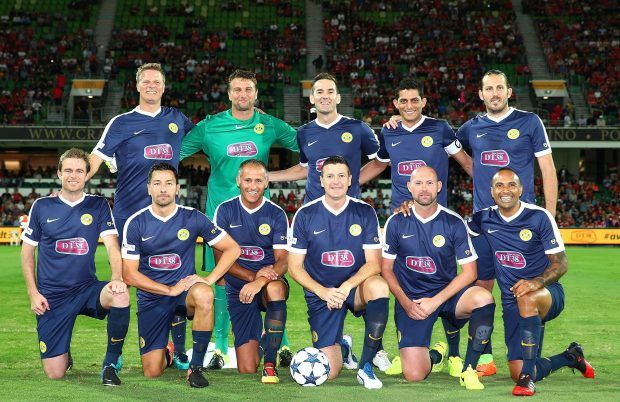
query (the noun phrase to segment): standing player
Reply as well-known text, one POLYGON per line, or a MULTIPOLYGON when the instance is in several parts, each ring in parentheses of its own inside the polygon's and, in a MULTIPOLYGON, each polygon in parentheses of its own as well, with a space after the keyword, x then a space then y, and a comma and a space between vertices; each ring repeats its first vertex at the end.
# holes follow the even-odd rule
POLYGON ((22 268, 33 312, 37 315, 37 329, 43 368, 48 377, 54 379, 62 378, 69 364, 69 348, 74 325, 78 315, 85 315, 102 320, 108 315, 107 332, 107 349, 101 375, 103 385, 114 386, 122 384, 117 373, 120 356, 129 324, 129 294, 122 276, 121 258, 117 235, 109 205, 104 197, 84 194, 85 181, 90 169, 88 154, 81 150, 73 148, 65 152, 60 158, 57 175, 61 181, 62 189, 57 197, 43 197, 33 203, 26 228, 23 234, 22 257, 22 268), (99 281, 95 274, 95 254, 100 236, 106 248, 111 270, 111 282, 99 281), (38 246, 38 260, 35 274, 35 250, 38 246))
MULTIPOLYGON (((184 138, 181 150, 181 160, 200 151, 205 153, 211 166, 211 175, 208 182, 208 192, 206 206, 206 215, 212 218, 218 204, 240 194, 235 181, 240 164, 247 159, 258 159, 266 164, 271 146, 276 143, 297 153, 296 130, 281 120, 255 110, 254 105, 258 95, 256 78, 253 72, 242 70, 236 70, 228 77, 228 96, 232 104, 229 110, 205 118, 184 138)), ((208 366, 209 370, 222 368, 228 351, 228 324, 230 320, 226 304, 226 291, 224 286, 215 285, 215 334, 216 352, 208 366)), ((287 347, 280 351, 281 364, 289 365, 292 355, 287 347)), ((213 255, 206 249, 205 256, 205 268, 209 271, 214 265, 213 255)), ((285 334, 283 344, 288 345, 285 334)))
POLYGON ((337 378, 342 368, 343 362, 340 342, 347 310, 351 311, 356 316, 364 315, 365 325, 364 345, 357 376, 358 382, 368 389, 382 388, 382 382, 374 375, 371 360, 378 350, 386 325, 389 306, 389 290, 387 284, 380 276, 380 250, 381 246, 377 216, 374 210, 370 205, 348 196, 347 191, 353 180, 347 161, 338 155, 325 159, 320 179, 325 191, 325 195, 299 209, 293 219, 289 249, 288 265, 291 276, 304 287, 314 347, 321 349, 328 357, 331 369, 329 379, 337 378))
POLYGON ((493 327, 495 304, 491 293, 482 287, 472 285, 476 278, 476 253, 472 246, 465 224, 459 215, 438 204, 437 197, 442 185, 432 167, 422 166, 413 171, 408 186, 414 201, 412 215, 408 216, 398 213, 391 216, 385 224, 385 243, 383 255, 382 273, 397 301, 394 313, 404 376, 409 381, 423 381, 431 371, 431 365, 442 362, 446 347, 440 343, 429 352, 430 340, 434 323, 439 316, 449 321, 453 327, 460 329, 469 320, 469 340, 464 366, 460 375, 460 383, 468 389, 484 389, 475 370, 479 357, 490 337, 493 327), (462 272, 457 274, 457 261, 462 268, 462 272))
POLYGON ((203 377, 203 360, 211 337, 213 325, 213 292, 211 285, 220 278, 240 255, 240 248, 227 234, 216 226, 203 214, 192 208, 176 205, 175 198, 179 190, 178 177, 173 165, 163 162, 153 166, 148 177, 148 189, 153 204, 137 212, 128 219, 123 236, 123 273, 128 284, 137 287, 139 344, 144 375, 148 377, 160 377, 165 367, 172 365, 172 343, 166 347, 173 316, 180 306, 184 306, 188 317, 193 317, 192 333, 193 341, 193 354, 187 374, 187 380, 190 386, 200 388, 208 386, 209 382, 203 377), (222 251, 222 257, 210 275, 204 278, 197 276, 194 264, 196 239, 200 236, 206 242, 222 251))
POLYGON ((564 306, 564 289, 558 281, 567 271, 568 265, 562 238, 550 211, 520 200, 524 190, 518 175, 510 168, 503 168, 492 177, 491 195, 497 205, 475 213, 468 223, 472 235, 485 234, 494 255, 493 260, 501 293, 508 363, 511 376, 516 383, 512 395, 530 396, 535 394, 534 382, 541 380, 560 367, 569 367, 579 370, 585 378, 594 378, 594 369, 585 359, 580 345, 574 341, 564 352, 549 358, 541 358, 543 335, 542 329, 545 322, 552 320, 560 314, 564 306))
MULTIPOLYGON (((114 196, 114 216, 117 227, 121 235, 128 218, 137 211, 151 204, 151 199, 144 184, 147 180, 150 168, 157 163, 167 160, 175 169, 178 168, 181 145, 184 135, 192 129, 193 124, 183 113, 174 108, 161 106, 161 101, 165 88, 165 77, 161 65, 157 63, 147 63, 138 68, 136 75, 137 88, 139 95, 139 105, 131 111, 117 116, 110 120, 97 144, 90 155, 91 169, 88 180, 97 172, 103 161, 118 169, 116 190, 114 196)), ((185 350, 186 317, 184 311, 179 311, 172 320, 172 336, 175 346, 174 365, 179 369, 187 370, 189 363, 185 350)))
MULTIPOLYGON (((286 250, 288 223, 285 212, 278 206, 263 196, 268 184, 266 164, 256 159, 250 159, 242 163, 236 180, 241 194, 219 205, 214 213, 214 224, 226 229, 231 236, 241 247, 241 255, 225 275, 228 303, 234 337, 238 372, 243 373, 255 373, 260 362, 259 349, 259 341, 264 352, 264 365, 261 382, 269 384, 280 382, 275 368, 277 351, 280 346, 286 322, 287 313, 286 305, 289 289, 288 283, 284 277, 287 269, 287 254, 286 250), (265 338, 261 340, 263 325, 261 311, 266 311, 264 323, 265 338)), ((221 258, 221 253, 215 251, 216 262, 221 258)))

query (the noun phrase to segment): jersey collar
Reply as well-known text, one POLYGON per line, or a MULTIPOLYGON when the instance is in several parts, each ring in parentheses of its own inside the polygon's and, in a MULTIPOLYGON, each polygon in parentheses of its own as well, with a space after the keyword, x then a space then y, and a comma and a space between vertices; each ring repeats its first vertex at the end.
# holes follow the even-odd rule
POLYGON ((157 116, 161 111, 161 107, 159 107, 157 111, 153 112, 153 113, 145 111, 139 108, 139 106, 136 106, 134 109, 135 112, 148 116, 153 117, 157 116))
POLYGON ((432 215, 427 218, 423 218, 419 215, 416 212, 414 207, 412 205, 411 209, 413 213, 413 214, 421 223, 425 224, 435 219, 443 208, 442 206, 438 204, 437 206, 437 210, 432 215))
POLYGON ((168 221, 173 217, 175 216, 178 211, 179 208, 178 205, 175 205, 175 208, 171 214, 165 217, 162 217, 157 214, 153 211, 152 205, 151 204, 148 208, 148 209, 153 216, 157 219, 163 222, 167 222, 168 221))
POLYGON ((485 117, 494 122, 498 123, 502 121, 508 117, 513 113, 515 109, 513 107, 509 107, 509 110, 507 114, 498 118, 493 118, 491 117, 487 114, 485 114, 485 117))
POLYGON ((82 197, 79 199, 73 202, 69 201, 62 196, 62 194, 59 194, 58 196, 59 200, 71 207, 73 207, 81 203, 85 198, 86 194, 84 193, 82 193, 82 197))
POLYGON ((513 215, 509 217, 505 217, 501 212, 499 208, 500 207, 497 207, 497 211, 500 216, 504 221, 509 223, 517 218, 518 218, 525 208, 525 203, 521 201, 520 202, 520 206, 517 212, 513 215))
POLYGON ((403 125, 401 120, 400 124, 401 128, 409 132, 413 132, 416 129, 425 121, 426 117, 427 116, 422 115, 420 121, 410 128, 403 125))
POLYGON ((241 199, 241 195, 237 196, 238 201, 241 206, 247 213, 252 214, 260 210, 265 203, 266 200, 264 196, 262 197, 261 202, 256 208, 252 209, 247 208, 243 203, 241 199))
POLYGON ((318 117, 316 120, 315 118, 315 123, 320 127, 327 129, 331 128, 341 120, 343 116, 339 114, 338 114, 336 119, 334 121, 327 125, 325 125, 319 122, 318 117))
POLYGON ((320 198, 324 207, 331 213, 337 216, 345 210, 349 204, 350 200, 350 196, 346 195, 346 200, 342 207, 338 210, 333 209, 326 203, 325 199, 325 195, 324 195, 320 198))

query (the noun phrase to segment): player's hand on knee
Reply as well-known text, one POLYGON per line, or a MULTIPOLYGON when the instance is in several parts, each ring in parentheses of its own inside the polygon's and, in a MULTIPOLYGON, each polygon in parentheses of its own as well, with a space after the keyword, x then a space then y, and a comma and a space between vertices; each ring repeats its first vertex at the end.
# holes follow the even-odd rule
POLYGON ((383 125, 384 128, 389 128, 394 129, 398 127, 398 121, 399 123, 402 119, 403 118, 399 115, 392 115, 389 120, 385 123, 383 125))
POLYGON ((412 301, 406 306, 402 306, 405 307, 406 312, 409 317, 415 320, 423 320, 427 318, 428 316, 420 307, 418 303, 412 301))
POLYGON ((43 315, 46 311, 50 310, 49 304, 47 300, 44 296, 37 292, 37 293, 31 296, 31 310, 37 315, 43 315))
POLYGON ((169 286, 169 291, 168 295, 171 296, 178 296, 189 288, 187 285, 189 281, 188 282, 188 277, 185 277, 172 286, 169 286))
POLYGON ((525 295, 529 293, 540 289, 543 287, 541 281, 535 279, 531 280, 521 279, 511 287, 510 290, 517 298, 525 295))
POLYGON ((250 282, 243 286, 239 294, 240 302, 247 304, 252 303, 255 296, 262 288, 262 284, 258 281, 253 281, 255 282, 250 282))
POLYGON ((192 286, 197 283, 203 283, 208 284, 208 282, 202 277, 198 275, 194 274, 192 274, 183 279, 187 280, 186 281, 186 289, 184 290, 187 290, 192 286))
POLYGON ((257 271, 255 275, 255 279, 258 279, 259 277, 263 277, 269 280, 270 281, 277 280, 278 276, 277 272, 273 269, 273 265, 269 265, 262 268, 258 271, 257 271))
POLYGON ((112 294, 121 294, 127 292, 127 285, 121 280, 112 280, 108 283, 107 288, 108 292, 112 294))
POLYGON ((330 310, 336 309, 340 309, 346 300, 346 298, 338 288, 328 288, 325 295, 325 299, 327 306, 330 310))
POLYGON ((416 299, 412 301, 417 304, 421 311, 422 311, 428 316, 434 312, 439 306, 439 303, 433 298, 423 298, 419 299, 416 299))

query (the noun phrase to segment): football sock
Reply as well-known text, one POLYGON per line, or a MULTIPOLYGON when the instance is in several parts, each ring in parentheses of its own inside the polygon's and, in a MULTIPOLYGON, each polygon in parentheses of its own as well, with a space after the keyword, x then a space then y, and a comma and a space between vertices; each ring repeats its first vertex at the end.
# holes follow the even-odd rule
POLYGON ((206 331, 192 330, 193 346, 193 351, 191 360, 190 367, 202 367, 205 355, 212 335, 212 331, 206 331))
POLYGON ((186 351, 185 345, 186 331, 187 321, 185 312, 177 311, 174 316, 171 326, 171 335, 175 350, 175 352, 180 353, 185 353, 186 351))
POLYGON ((540 316, 536 315, 527 318, 519 317, 519 328, 521 336, 521 343, 523 359, 523 366, 521 372, 523 374, 530 374, 533 378, 538 351, 541 321, 540 316))
POLYGON ((442 355, 436 350, 431 350, 429 351, 429 355, 431 362, 431 364, 434 365, 442 361, 442 355))
POLYGON ((539 342, 538 352, 537 357, 540 358, 542 357, 543 344, 544 338, 545 326, 545 322, 542 322, 541 325, 540 329, 539 342))
POLYGON ((341 348, 341 352, 343 360, 344 361, 346 360, 349 352, 349 346, 345 341, 344 343, 344 339, 341 339, 340 342, 341 348))
POLYGON ((107 340, 108 338, 107 350, 104 359, 104 365, 112 364, 116 365, 123 348, 124 342, 128 329, 130 317, 130 306, 120 308, 118 307, 111 307, 109 313, 107 323, 107 340))
POLYGON ((228 312, 227 305, 225 286, 215 285, 215 298, 214 302, 215 316, 214 332, 215 336, 215 348, 220 350, 225 356, 228 352, 228 337, 230 317, 228 312))
POLYGON ((445 333, 448 346, 448 356, 459 356, 460 354, 459 350, 460 336, 460 330, 453 325, 449 320, 442 318, 442 322, 445 333))
POLYGON ((381 342, 388 318, 389 302, 389 298, 379 298, 368 302, 366 308, 364 317, 365 323, 365 332, 362 353, 358 367, 363 368, 367 362, 371 362, 376 353, 381 342))
POLYGON ((266 338, 264 354, 264 363, 276 363, 276 355, 281 343, 287 316, 286 301, 282 300, 269 302, 267 304, 264 326, 266 333, 266 338))
POLYGON ((288 338, 287 335, 287 331, 285 327, 283 334, 281 342, 280 347, 287 346, 288 348, 289 344, 288 338))
POLYGON ((469 333, 468 345, 463 367, 464 372, 470 365, 474 369, 478 364, 479 358, 485 348, 485 344, 489 342, 493 329, 493 324, 495 308, 495 303, 493 303, 473 310, 469 322, 468 335, 469 333))
POLYGON ((552 356, 548 358, 540 358, 536 360, 536 373, 534 381, 539 381, 547 377, 551 373, 563 367, 571 367, 575 362, 571 357, 564 353, 560 353, 560 354, 552 356))

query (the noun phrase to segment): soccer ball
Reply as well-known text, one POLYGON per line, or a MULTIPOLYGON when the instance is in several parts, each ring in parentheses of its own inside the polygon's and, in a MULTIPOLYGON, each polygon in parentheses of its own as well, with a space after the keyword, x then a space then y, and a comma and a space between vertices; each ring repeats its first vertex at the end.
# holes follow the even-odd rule
POLYGON ((303 386, 317 386, 323 384, 328 378, 330 371, 330 365, 327 356, 321 351, 313 347, 308 347, 300 350, 293 356, 290 367, 291 376, 297 383, 303 386))

